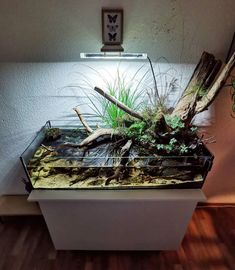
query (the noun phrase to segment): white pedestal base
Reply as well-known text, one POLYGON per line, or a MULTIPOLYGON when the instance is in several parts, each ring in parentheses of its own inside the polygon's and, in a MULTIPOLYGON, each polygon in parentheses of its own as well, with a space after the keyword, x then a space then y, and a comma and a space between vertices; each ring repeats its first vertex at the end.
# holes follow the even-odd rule
POLYGON ((173 250, 178 248, 183 238, 189 222, 198 201, 204 201, 205 198, 201 190, 184 190, 121 190, 111 191, 107 190, 101 191, 46 191, 34 190, 29 197, 29 201, 38 201, 49 230, 53 242, 56 249, 61 250, 173 250))

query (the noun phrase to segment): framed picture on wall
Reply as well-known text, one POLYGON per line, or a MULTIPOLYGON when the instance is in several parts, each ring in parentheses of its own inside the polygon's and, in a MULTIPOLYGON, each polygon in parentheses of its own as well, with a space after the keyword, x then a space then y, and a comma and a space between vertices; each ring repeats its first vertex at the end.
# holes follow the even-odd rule
POLYGON ((104 45, 121 45, 123 41, 123 10, 121 9, 102 9, 102 40, 104 45))
POLYGON ((235 51, 235 31, 233 35, 232 41, 229 48, 226 59, 226 63, 227 63, 232 55, 235 51))

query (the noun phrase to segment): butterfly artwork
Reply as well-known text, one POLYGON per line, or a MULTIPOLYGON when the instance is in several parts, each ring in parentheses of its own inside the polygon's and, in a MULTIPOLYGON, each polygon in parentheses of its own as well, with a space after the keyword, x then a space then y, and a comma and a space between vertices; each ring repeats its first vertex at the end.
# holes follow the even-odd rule
POLYGON ((105 50, 106 48, 111 51, 114 47, 116 51, 117 47, 119 51, 123 51, 123 48, 121 47, 122 41, 122 30, 123 30, 122 26, 123 22, 123 10, 121 9, 102 9, 102 38, 105 50))
POLYGON ((109 23, 116 23, 116 22, 118 15, 116 14, 114 15, 108 14, 108 17, 109 23))
POLYGON ((109 39, 109 41, 116 41, 116 39, 117 33, 111 34, 113 33, 108 33, 109 39))

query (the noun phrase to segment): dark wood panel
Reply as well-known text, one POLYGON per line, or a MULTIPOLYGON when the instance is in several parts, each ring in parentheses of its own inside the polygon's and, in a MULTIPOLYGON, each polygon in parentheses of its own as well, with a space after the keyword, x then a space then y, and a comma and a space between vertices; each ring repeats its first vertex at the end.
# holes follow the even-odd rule
POLYGON ((55 251, 45 224, 42 217, 22 217, 5 219, 3 224, 0 224, 0 270, 50 270, 59 269, 68 270, 72 269, 93 270, 151 270, 200 270, 204 269, 211 270, 235 270, 235 208, 231 207, 211 207, 209 208, 200 208, 196 210, 189 225, 187 232, 180 248, 176 251, 136 252, 113 252, 55 251))

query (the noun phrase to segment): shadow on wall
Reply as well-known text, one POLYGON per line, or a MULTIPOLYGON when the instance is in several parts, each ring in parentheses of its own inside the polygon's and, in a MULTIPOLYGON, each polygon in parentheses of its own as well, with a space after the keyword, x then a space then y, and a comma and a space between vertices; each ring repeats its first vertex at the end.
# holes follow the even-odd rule
POLYGON ((26 193, 24 186, 24 184, 21 180, 22 178, 26 178, 26 176, 19 158, 11 161, 10 160, 12 166, 8 166, 10 167, 10 170, 6 172, 1 182, 0 183, 0 194, 8 194, 10 193, 11 195, 22 194, 26 193))
MULTIPOLYGON (((209 129, 210 134, 216 135, 216 143, 212 145, 208 145, 210 149, 215 156, 214 164, 210 173, 205 183, 204 187, 204 191, 207 197, 209 202, 214 203, 235 203, 235 119, 231 117, 232 107, 230 92, 230 89, 224 88, 220 93, 216 99, 215 104, 215 113, 216 121, 215 126, 209 129)), ((235 76, 235 69, 233 73, 235 76)))
MULTIPOLYGON (((1 133, 6 132, 5 136, 2 135, 5 135, 0 133, 1 144, 0 147, 0 153, 1 158, 0 163, 0 194, 4 195, 5 194, 12 194, 10 195, 19 194, 24 194, 25 190, 24 185, 21 180, 22 178, 26 178, 23 168, 19 158, 21 154, 26 147, 32 140, 36 134, 32 130, 28 129, 23 130, 17 129, 13 132, 3 128, 1 133)), ((8 122, 9 128, 12 122, 8 122)))

